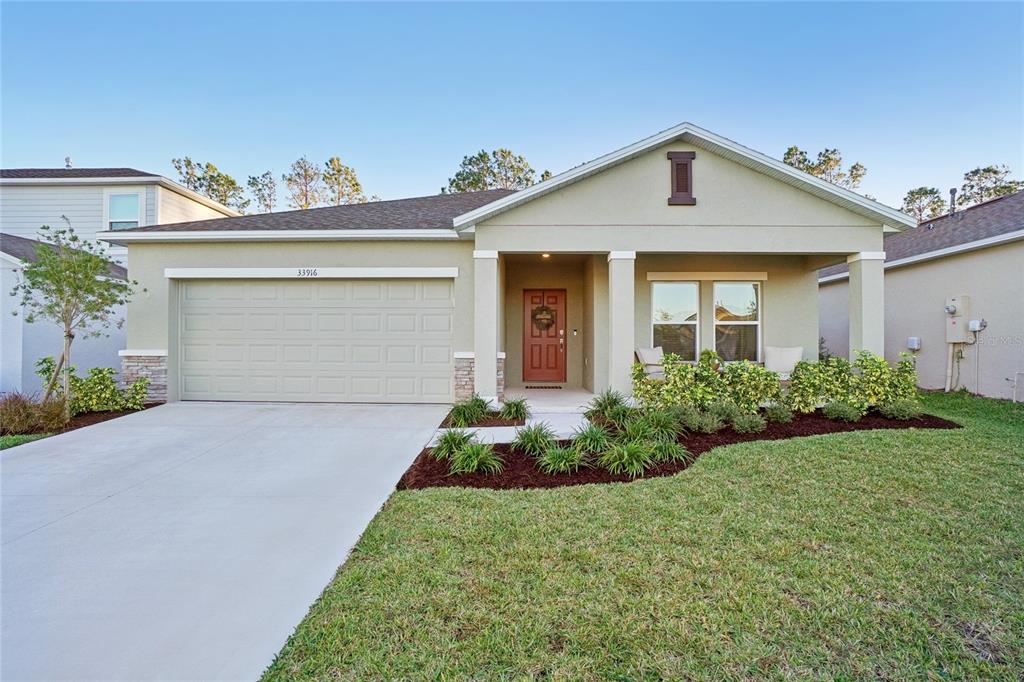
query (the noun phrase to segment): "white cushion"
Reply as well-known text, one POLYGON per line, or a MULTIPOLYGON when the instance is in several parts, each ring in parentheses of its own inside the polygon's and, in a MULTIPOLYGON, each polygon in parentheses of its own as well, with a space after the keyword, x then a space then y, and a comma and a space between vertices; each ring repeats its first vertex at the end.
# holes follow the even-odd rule
POLYGON ((637 348, 635 351, 640 363, 646 365, 661 365, 664 358, 663 347, 656 347, 654 348, 637 348))
POLYGON ((803 347, 783 347, 765 346, 765 368, 770 371, 785 375, 789 375, 793 370, 798 362, 802 360, 803 352, 803 347))

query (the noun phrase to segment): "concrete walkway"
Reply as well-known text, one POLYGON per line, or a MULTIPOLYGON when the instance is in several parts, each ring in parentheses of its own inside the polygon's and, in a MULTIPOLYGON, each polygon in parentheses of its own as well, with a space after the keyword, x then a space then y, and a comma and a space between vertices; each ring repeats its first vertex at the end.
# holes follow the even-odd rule
POLYGON ((388 406, 216 403, 175 403, 15 448, 0 454, 2 637, 0 675, 4 680, 99 679, 253 680, 260 675, 313 603, 447 411, 447 406, 388 406))
MULTIPOLYGON (((568 439, 578 427, 584 426, 588 421, 581 413, 558 413, 542 413, 530 416, 526 421, 526 425, 545 423, 554 431, 558 439, 568 439)), ((511 443, 515 438, 518 430, 523 427, 501 426, 497 427, 467 427, 466 431, 475 432, 477 441, 484 443, 511 443)), ((431 440, 432 444, 447 429, 438 429, 431 440)))

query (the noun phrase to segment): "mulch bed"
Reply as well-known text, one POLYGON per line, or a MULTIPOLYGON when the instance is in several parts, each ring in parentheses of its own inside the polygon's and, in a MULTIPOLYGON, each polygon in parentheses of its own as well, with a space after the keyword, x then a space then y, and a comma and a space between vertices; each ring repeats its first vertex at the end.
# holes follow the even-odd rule
MULTIPOLYGON (((450 476, 446 462, 437 461, 430 453, 429 448, 422 451, 398 483, 397 488, 401 490, 437 487, 458 487, 500 489, 550 488, 594 483, 626 482, 634 480, 625 475, 613 475, 601 468, 585 468, 573 474, 548 475, 538 470, 534 458, 506 444, 497 444, 494 449, 502 455, 505 465, 503 471, 497 475, 471 474, 450 476)), ((959 424, 930 415, 904 421, 890 420, 872 410, 858 422, 850 423, 827 419, 818 412, 810 414, 795 414, 792 422, 787 424, 771 423, 760 433, 739 434, 728 427, 711 434, 690 433, 679 438, 679 442, 696 457, 716 447, 759 440, 780 440, 804 436, 878 429, 907 429, 911 428, 950 429, 962 428, 959 424)), ((687 468, 691 464, 686 462, 673 462, 659 465, 648 470, 642 478, 648 478, 673 475, 687 468)))
MULTIPOLYGON (((95 412, 79 414, 75 416, 60 430, 51 432, 42 432, 52 434, 69 432, 81 428, 138 412, 140 410, 123 410, 119 411, 95 412)), ((145 404, 142 409, 148 409, 164 403, 161 402, 154 402, 145 404)), ((39 435, 37 434, 24 434, 27 435, 39 435)))
MULTIPOLYGON (((520 426, 525 425, 525 420, 513 420, 502 418, 499 412, 488 412, 487 417, 466 428, 487 427, 520 426)), ((439 428, 454 428, 450 421, 450 412, 441 423, 439 428)))

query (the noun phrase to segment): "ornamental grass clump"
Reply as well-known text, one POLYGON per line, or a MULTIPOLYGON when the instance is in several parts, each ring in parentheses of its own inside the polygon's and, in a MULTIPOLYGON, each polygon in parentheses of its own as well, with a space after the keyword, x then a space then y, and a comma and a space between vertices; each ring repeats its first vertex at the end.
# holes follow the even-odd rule
POLYGON ((679 435, 681 430, 681 426, 677 418, 672 414, 663 410, 652 410, 641 413, 637 421, 641 420, 646 423, 654 439, 665 441, 675 441, 679 435))
POLYGON ((921 416, 922 410, 920 403, 914 400, 902 399, 879 406, 880 413, 887 418, 899 420, 910 420, 921 416))
POLYGON ((437 440, 430 453, 438 460, 444 461, 450 459, 454 453, 473 442, 475 434, 461 429, 451 429, 444 432, 437 440))
POLYGON ((515 448, 535 458, 539 458, 547 451, 556 446, 555 433, 548 424, 544 422, 524 427, 517 430, 515 439, 512 444, 515 448))
POLYGON ((653 453, 647 444, 639 442, 614 443, 610 448, 600 455, 598 461, 600 465, 613 475, 625 474, 632 478, 640 477, 653 463, 653 453))
POLYGON ((756 413, 747 413, 737 416, 732 422, 732 426, 735 432, 743 434, 748 433, 757 433, 765 430, 767 423, 764 417, 756 413))
POLYGON ((525 399, 512 399, 504 402, 500 411, 500 415, 503 419, 517 421, 525 421, 530 415, 530 410, 525 399))
POLYGON ((593 398, 589 404, 585 414, 589 420, 598 417, 607 419, 611 410, 622 407, 628 407, 624 395, 611 389, 607 389, 593 398))
POLYGON ((451 426, 458 428, 465 428, 473 425, 483 420, 487 413, 488 402, 476 395, 469 399, 454 404, 450 412, 448 421, 451 426))
POLYGON ((587 464, 587 459, 584 453, 577 448, 556 446, 545 451, 538 459, 538 466, 542 472, 549 475, 574 473, 587 464))
POLYGON ((793 419, 793 412, 788 406, 782 403, 775 403, 765 408, 764 413, 768 421, 776 423, 790 423, 793 419))
POLYGON ((625 421, 616 435, 616 439, 622 442, 642 442, 655 440, 657 438, 656 433, 650 422, 642 415, 638 414, 625 421))
POLYGON ((605 421, 616 430, 623 430, 629 422, 633 420, 636 410, 626 405, 621 405, 610 408, 604 417, 605 421))
POLYGON ((59 395, 37 402, 33 398, 17 392, 0 395, 0 435, 21 435, 52 432, 61 430, 68 422, 67 407, 63 397, 59 395))
POLYGON ((828 418, 833 420, 849 422, 856 422, 860 420, 863 415, 863 411, 859 407, 848 402, 842 402, 836 401, 828 404, 822 410, 823 414, 828 418))
POLYGON ((449 460, 449 473, 453 475, 479 473, 491 475, 496 474, 502 471, 504 464, 500 455, 496 453, 492 444, 486 443, 470 443, 455 452, 449 460))
POLYGON ((592 423, 588 423, 588 425, 577 427, 574 431, 571 442, 573 448, 588 456, 599 454, 609 447, 611 440, 609 435, 606 429, 600 425, 592 423))
POLYGON ((670 463, 682 461, 692 462, 694 458, 688 450, 676 441, 659 441, 650 444, 652 459, 657 463, 670 463))

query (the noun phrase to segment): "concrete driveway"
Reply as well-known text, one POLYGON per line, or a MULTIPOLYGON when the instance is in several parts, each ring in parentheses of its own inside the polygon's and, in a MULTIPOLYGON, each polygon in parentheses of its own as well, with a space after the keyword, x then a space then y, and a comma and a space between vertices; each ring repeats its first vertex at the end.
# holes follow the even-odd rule
POLYGON ((19 447, 0 453, 2 642, 0 670, 3 679, 255 679, 267 666, 326 585, 448 409, 443 406, 416 406, 212 403, 174 403, 19 447))

